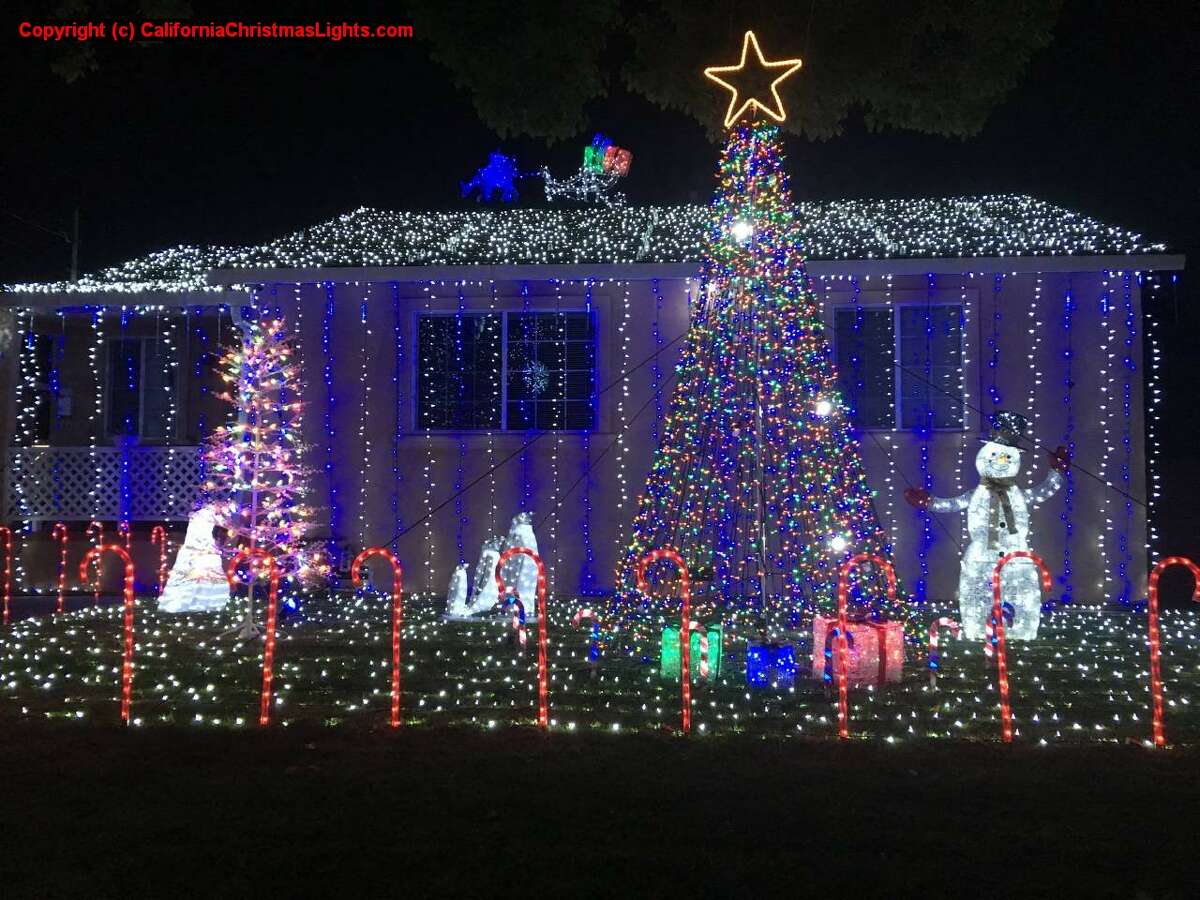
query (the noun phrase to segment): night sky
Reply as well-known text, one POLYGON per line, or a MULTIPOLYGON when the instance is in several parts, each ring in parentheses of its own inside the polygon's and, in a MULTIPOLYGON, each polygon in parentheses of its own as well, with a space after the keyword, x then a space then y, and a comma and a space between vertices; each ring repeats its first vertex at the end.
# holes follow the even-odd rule
MULTIPOLYGON (((0 93, 4 137, 0 142, 0 282, 66 278, 70 252, 63 240, 36 228, 67 229, 75 206, 82 210, 81 271, 92 270, 179 243, 258 243, 362 205, 410 209, 463 207, 458 188, 496 147, 515 155, 524 171, 548 164, 558 175, 573 172, 591 132, 552 146, 534 140, 499 141, 418 41, 304 42, 205 42, 103 47, 99 71, 69 85, 50 72, 46 47, 17 39, 12 8, 0 12, 0 93)), ((852 121, 842 137, 823 143, 787 139, 793 193, 801 198, 898 197, 996 192, 1026 192, 1135 230, 1200 264, 1196 62, 1200 55, 1200 18, 1193 3, 1161 2, 1068 2, 1051 46, 1039 54, 1019 88, 996 110, 981 135, 966 141, 898 132, 871 134, 852 121)), ((589 108, 590 125, 635 153, 626 192, 633 203, 706 201, 718 152, 699 124, 620 91, 589 108)), ((1168 435, 1163 461, 1168 497, 1197 496, 1200 478, 1191 472, 1200 428, 1192 399, 1200 382, 1193 371, 1197 294, 1189 275, 1168 302, 1171 335, 1165 347, 1168 435)), ((1169 501, 1163 524, 1163 548, 1200 555, 1200 516, 1169 501)), ((408 22, 400 3, 362 21, 408 22)), ((541 202, 539 181, 524 182, 523 202, 541 202)), ((344 15, 343 4, 331 4, 330 18, 344 15)), ((747 20, 767 39, 770 26, 747 20)), ((497 39, 496 53, 513 52, 497 39)))

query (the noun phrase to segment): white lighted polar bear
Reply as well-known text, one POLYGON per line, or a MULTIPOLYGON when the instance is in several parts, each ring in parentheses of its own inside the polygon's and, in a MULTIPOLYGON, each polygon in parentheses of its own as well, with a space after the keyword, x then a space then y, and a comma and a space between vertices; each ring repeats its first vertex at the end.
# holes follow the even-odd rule
MULTIPOLYGON (((994 417, 994 436, 981 447, 974 463, 982 481, 975 489, 953 498, 931 497, 926 490, 910 489, 904 492, 909 504, 937 513, 967 511, 969 543, 962 557, 958 593, 961 623, 966 640, 983 640, 993 605, 992 574, 998 560, 1010 552, 1029 549, 1030 507, 1046 501, 1058 491, 1069 464, 1065 446, 1050 453, 1052 469, 1041 483, 1026 492, 1016 484, 1022 461, 1018 441, 1027 431, 1027 419, 1015 413, 1001 412, 994 417)), ((1037 637, 1042 600, 1038 571, 1032 560, 1017 558, 1004 567, 1002 578, 1003 600, 1014 608, 1012 622, 1005 630, 1007 639, 1031 640, 1037 637)))

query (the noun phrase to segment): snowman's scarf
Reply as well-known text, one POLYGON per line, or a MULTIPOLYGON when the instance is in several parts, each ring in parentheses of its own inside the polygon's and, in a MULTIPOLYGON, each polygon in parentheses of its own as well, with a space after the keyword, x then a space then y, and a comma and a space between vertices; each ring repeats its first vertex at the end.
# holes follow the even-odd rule
POLYGON ((1017 534, 1017 528, 1010 499, 1007 490, 1016 484, 1017 478, 990 478, 984 477, 981 483, 989 492, 988 534, 987 547, 990 549, 998 547, 1000 516, 1002 511, 1008 534, 1017 534))

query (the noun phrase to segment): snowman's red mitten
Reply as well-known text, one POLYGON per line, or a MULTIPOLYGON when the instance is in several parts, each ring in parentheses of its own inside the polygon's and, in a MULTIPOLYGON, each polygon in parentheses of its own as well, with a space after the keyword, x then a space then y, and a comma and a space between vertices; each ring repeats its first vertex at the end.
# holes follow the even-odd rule
POLYGON ((1061 445, 1054 450, 1049 452, 1051 467, 1062 474, 1066 474, 1070 467, 1070 456, 1066 447, 1061 445))
POLYGON ((903 494, 906 501, 911 505, 918 508, 924 509, 928 508, 931 497, 927 490, 919 488, 906 488, 903 494))

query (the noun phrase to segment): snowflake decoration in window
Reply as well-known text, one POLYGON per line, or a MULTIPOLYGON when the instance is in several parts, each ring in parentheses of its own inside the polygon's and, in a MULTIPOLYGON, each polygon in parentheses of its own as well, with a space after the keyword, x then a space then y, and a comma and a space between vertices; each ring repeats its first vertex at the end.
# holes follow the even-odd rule
POLYGON ((541 395, 547 388, 549 379, 549 372, 545 365, 538 361, 533 361, 526 366, 522 373, 527 390, 535 398, 541 395))

